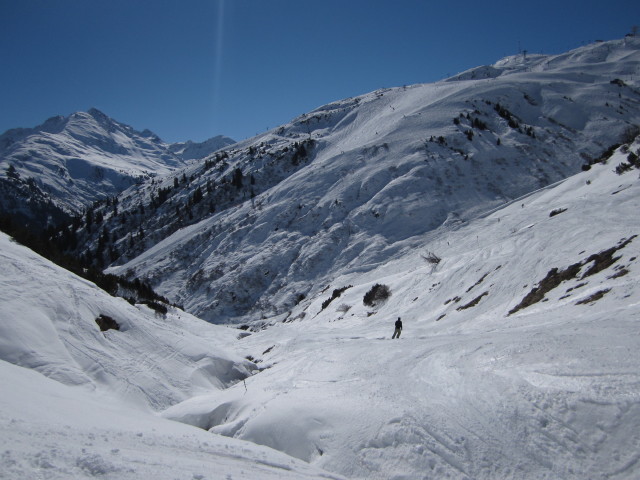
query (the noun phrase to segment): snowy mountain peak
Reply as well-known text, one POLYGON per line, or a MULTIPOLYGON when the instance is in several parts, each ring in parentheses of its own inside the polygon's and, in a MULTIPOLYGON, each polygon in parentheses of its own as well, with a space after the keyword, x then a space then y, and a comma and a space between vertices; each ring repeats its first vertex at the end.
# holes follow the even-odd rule
POLYGON ((183 144, 166 144, 150 130, 139 132, 127 125, 114 120, 96 108, 92 108, 87 112, 76 112, 67 117, 55 116, 35 128, 9 130, 0 136, 0 179, 6 186, 0 193, 0 200, 6 211, 20 213, 24 218, 42 222, 55 211, 55 216, 78 214, 96 201, 115 196, 130 186, 159 175, 166 175, 185 165, 185 161, 207 155, 221 147, 234 142, 226 137, 216 137, 207 143, 193 145, 187 150, 183 144), (5 175, 10 165, 18 175, 10 178, 5 175), (35 202, 28 199, 35 196, 41 200, 35 202))

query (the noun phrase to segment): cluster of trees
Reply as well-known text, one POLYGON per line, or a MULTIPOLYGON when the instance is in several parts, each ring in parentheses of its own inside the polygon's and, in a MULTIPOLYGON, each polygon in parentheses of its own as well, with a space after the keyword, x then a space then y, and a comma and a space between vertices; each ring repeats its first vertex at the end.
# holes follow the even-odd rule
POLYGON ((639 160, 640 148, 637 152, 629 151, 627 158, 627 162, 623 162, 617 166, 615 170, 618 175, 622 174, 633 169, 633 168, 640 169, 640 158, 639 160))
POLYGON ((0 218, 0 229, 18 242, 61 267, 75 274, 92 282, 113 296, 126 292, 130 301, 151 302, 169 304, 167 299, 157 294, 148 283, 139 279, 129 280, 122 277, 101 272, 88 257, 84 255, 78 256, 72 253, 70 241, 77 241, 72 225, 77 225, 77 218, 70 224, 59 230, 51 226, 41 231, 37 231, 16 222, 8 214, 2 214, 0 218))

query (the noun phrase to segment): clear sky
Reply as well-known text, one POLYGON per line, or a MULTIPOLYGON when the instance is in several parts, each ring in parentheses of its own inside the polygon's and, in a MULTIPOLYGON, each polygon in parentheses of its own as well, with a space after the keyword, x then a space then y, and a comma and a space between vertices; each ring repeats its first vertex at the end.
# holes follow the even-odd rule
POLYGON ((436 81, 475 66, 489 64, 524 49, 532 53, 558 53, 600 39, 621 38, 640 22, 640 0, 443 1, 417 0, 0 0, 0 132, 16 127, 34 127, 53 115, 65 115, 95 107, 108 115, 139 130, 150 129, 166 141, 203 140, 222 133, 238 141, 277 126, 326 103, 388 87, 436 81))

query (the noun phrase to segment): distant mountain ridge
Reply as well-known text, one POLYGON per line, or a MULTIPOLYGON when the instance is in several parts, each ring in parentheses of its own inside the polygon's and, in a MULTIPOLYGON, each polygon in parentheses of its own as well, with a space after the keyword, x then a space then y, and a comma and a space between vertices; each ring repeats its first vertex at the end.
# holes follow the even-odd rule
POLYGON ((21 208, 26 216, 38 216, 38 207, 28 208, 35 189, 39 196, 51 203, 50 208, 71 215, 76 215, 98 200, 115 196, 132 185, 160 175, 164 175, 186 165, 186 161, 206 155, 233 142, 230 138, 219 136, 202 143, 189 142, 177 144, 165 144, 158 136, 148 130, 140 132, 127 125, 115 121, 99 110, 93 108, 86 112, 78 112, 67 116, 54 116, 35 128, 11 129, 0 136, 0 180, 3 184, 0 198, 5 211, 14 211, 21 208), (16 197, 15 190, 23 191, 21 202, 16 197), (14 175, 7 177, 9 167, 14 175), (29 189, 23 187, 25 182, 29 182, 29 189))
POLYGON ((218 135, 202 142, 198 142, 188 141, 169 144, 169 150, 184 160, 188 160, 201 159, 225 147, 232 145, 236 142, 232 139, 222 135, 218 135))

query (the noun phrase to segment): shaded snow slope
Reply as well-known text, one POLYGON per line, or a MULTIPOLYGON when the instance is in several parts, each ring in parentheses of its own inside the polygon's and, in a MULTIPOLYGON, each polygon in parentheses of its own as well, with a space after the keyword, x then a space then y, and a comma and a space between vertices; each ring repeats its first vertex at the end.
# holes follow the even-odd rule
MULTIPOLYGON (((270 318, 295 312, 297 304, 313 297, 337 277, 371 270, 424 244, 436 228, 468 220, 519 197, 572 175, 615 145, 630 140, 640 123, 640 91, 637 72, 640 64, 640 40, 630 38, 586 46, 563 55, 505 59, 488 68, 488 76, 462 75, 442 82, 379 91, 326 105, 270 132, 235 145, 202 164, 193 165, 177 175, 127 191, 119 203, 136 222, 104 213, 115 239, 111 272, 146 277, 159 292, 207 321, 258 324, 270 318), (141 224, 145 237, 135 234, 141 224)), ((98 244, 98 232, 93 232, 88 244, 98 244)))
MULTIPOLYGON (((167 410, 164 415, 214 432, 270 446, 353 479, 576 479, 636 479, 640 474, 640 235, 640 182, 637 169, 619 176, 612 171, 627 155, 618 151, 606 165, 600 165, 524 197, 472 221, 448 224, 423 237, 421 244, 367 271, 352 270, 334 279, 328 287, 294 309, 287 321, 241 339, 244 350, 266 368, 241 385, 188 400, 167 410), (363 303, 364 294, 376 283, 389 286, 391 297, 371 307, 363 303), (401 316, 405 327, 400 340, 390 340, 396 317, 401 316), (431 252, 441 259, 437 264, 428 261, 431 252), (525 297, 531 301, 514 311, 525 297)), ((630 148, 639 151, 640 142, 630 148)))
POLYGON ((143 305, 133 306, 123 299, 111 297, 94 285, 39 257, 34 253, 0 234, 0 258, 3 274, 0 280, 0 359, 37 371, 64 384, 83 386, 87 389, 116 394, 141 408, 163 409, 200 391, 226 387, 248 376, 256 366, 228 350, 227 345, 235 339, 235 333, 224 327, 214 327, 174 308, 164 317, 143 305), (96 321, 99 316, 112 318, 120 328, 101 331, 96 321))

